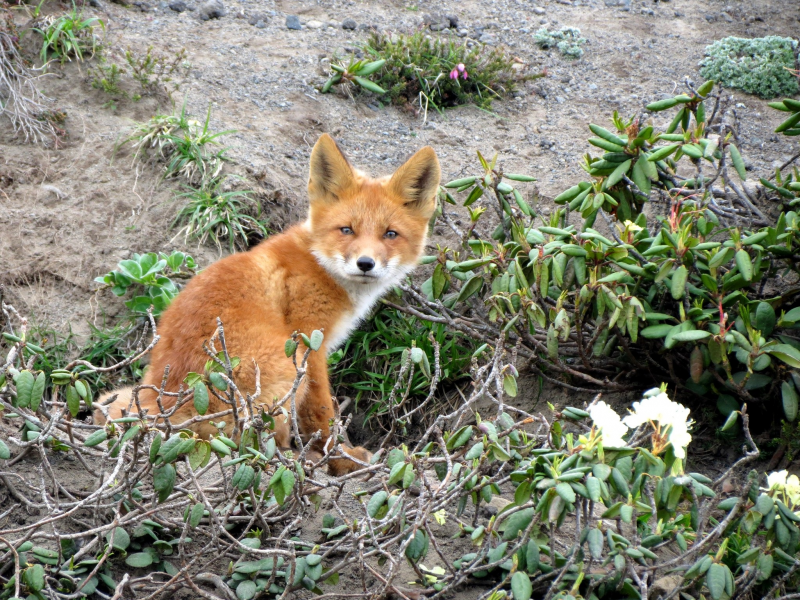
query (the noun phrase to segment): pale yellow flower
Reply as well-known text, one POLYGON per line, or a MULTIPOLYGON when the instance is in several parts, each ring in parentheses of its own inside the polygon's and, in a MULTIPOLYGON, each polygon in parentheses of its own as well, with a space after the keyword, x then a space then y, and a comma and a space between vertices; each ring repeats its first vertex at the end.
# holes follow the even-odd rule
POLYGON ((666 393, 658 388, 654 388, 644 393, 642 400, 633 404, 633 412, 621 421, 630 428, 635 428, 645 423, 657 424, 657 430, 669 428, 668 439, 672 446, 675 457, 682 460, 686 458, 686 449, 692 439, 689 429, 692 422, 689 417, 690 410, 682 405, 671 400, 666 393))
POLYGON ((624 447, 626 443, 623 437, 628 431, 628 426, 623 423, 620 417, 607 403, 600 401, 589 408, 588 411, 595 425, 600 432, 604 446, 613 447, 624 447))

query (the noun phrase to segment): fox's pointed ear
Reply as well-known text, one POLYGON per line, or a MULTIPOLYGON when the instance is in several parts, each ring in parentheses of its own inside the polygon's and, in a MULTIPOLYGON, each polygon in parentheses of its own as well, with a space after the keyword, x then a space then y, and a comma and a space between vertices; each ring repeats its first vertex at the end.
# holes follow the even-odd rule
POLYGON ((355 174, 350 164, 331 136, 325 133, 320 136, 312 151, 310 161, 310 170, 308 186, 309 197, 311 202, 327 199, 338 199, 343 192, 355 184, 355 174))
POLYGON ((439 186, 441 175, 441 170, 439 162, 434 150, 427 146, 417 152, 392 175, 388 185, 391 191, 403 198, 407 207, 422 211, 428 216, 432 215, 435 207, 435 197, 439 186))

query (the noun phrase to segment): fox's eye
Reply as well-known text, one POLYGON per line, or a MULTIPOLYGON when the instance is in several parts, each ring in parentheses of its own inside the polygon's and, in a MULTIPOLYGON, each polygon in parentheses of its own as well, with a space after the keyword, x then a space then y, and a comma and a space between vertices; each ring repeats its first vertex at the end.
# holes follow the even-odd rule
POLYGON ((353 235, 354 233, 354 231, 349 227, 341 227, 340 230, 344 235, 353 235))
POLYGON ((384 234, 384 238, 389 239, 394 239, 398 236, 397 232, 393 230, 389 230, 384 234))

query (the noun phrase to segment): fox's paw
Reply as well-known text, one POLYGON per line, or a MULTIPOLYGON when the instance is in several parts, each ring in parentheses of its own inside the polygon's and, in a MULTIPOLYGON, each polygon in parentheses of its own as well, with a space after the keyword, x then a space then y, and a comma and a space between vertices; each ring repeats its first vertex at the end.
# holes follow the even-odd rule
MULTIPOLYGON (((336 476, 349 473, 363 468, 359 463, 343 458, 329 460, 328 467, 329 474, 336 476)), ((373 454, 361 446, 353 448, 341 446, 343 451, 357 460, 368 464, 373 454)))

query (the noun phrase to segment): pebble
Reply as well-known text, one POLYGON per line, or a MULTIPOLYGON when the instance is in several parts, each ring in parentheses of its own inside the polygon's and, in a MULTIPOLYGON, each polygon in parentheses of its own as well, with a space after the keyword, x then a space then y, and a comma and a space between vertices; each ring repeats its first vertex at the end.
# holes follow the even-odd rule
POLYGON ((342 21, 342 26, 341 24, 342 29, 349 30, 355 30, 357 26, 357 22, 353 19, 351 18, 347 18, 342 21))
POLYGON ((591 90, 597 90, 598 88, 598 87, 595 83, 591 83, 588 85, 588 89, 591 90))
POLYGON ((557 103, 562 104, 566 101, 565 100, 564 98, 560 96, 556 96, 556 99, 557 103))
POLYGON ((248 23, 253 26, 263 28, 269 20, 269 16, 264 13, 258 12, 254 13, 248 17, 248 23), (259 23, 263 24, 259 27, 259 23))
POLYGON ((168 7, 175 12, 181 13, 186 11, 187 7, 186 3, 182 0, 177 0, 169 3, 168 7))
POLYGON ((301 30, 302 26, 299 17, 296 15, 290 15, 286 17, 285 25, 288 29, 293 30, 301 30))
POLYGON ((537 7, 533 7, 533 12, 538 15, 542 15, 546 13, 546 11, 544 8, 536 6, 537 7))
POLYGON ((497 42, 497 38, 495 34, 489 33, 484 33, 479 37, 478 41, 483 44, 490 45, 495 45, 497 42))
POLYGON ((310 20, 305 24, 307 28, 312 29, 321 29, 324 25, 323 23, 317 20, 310 20))
POLYGON ((211 19, 217 19, 222 17, 226 14, 226 10, 222 1, 223 0, 208 0, 198 8, 198 15, 201 20, 205 21, 211 19))

